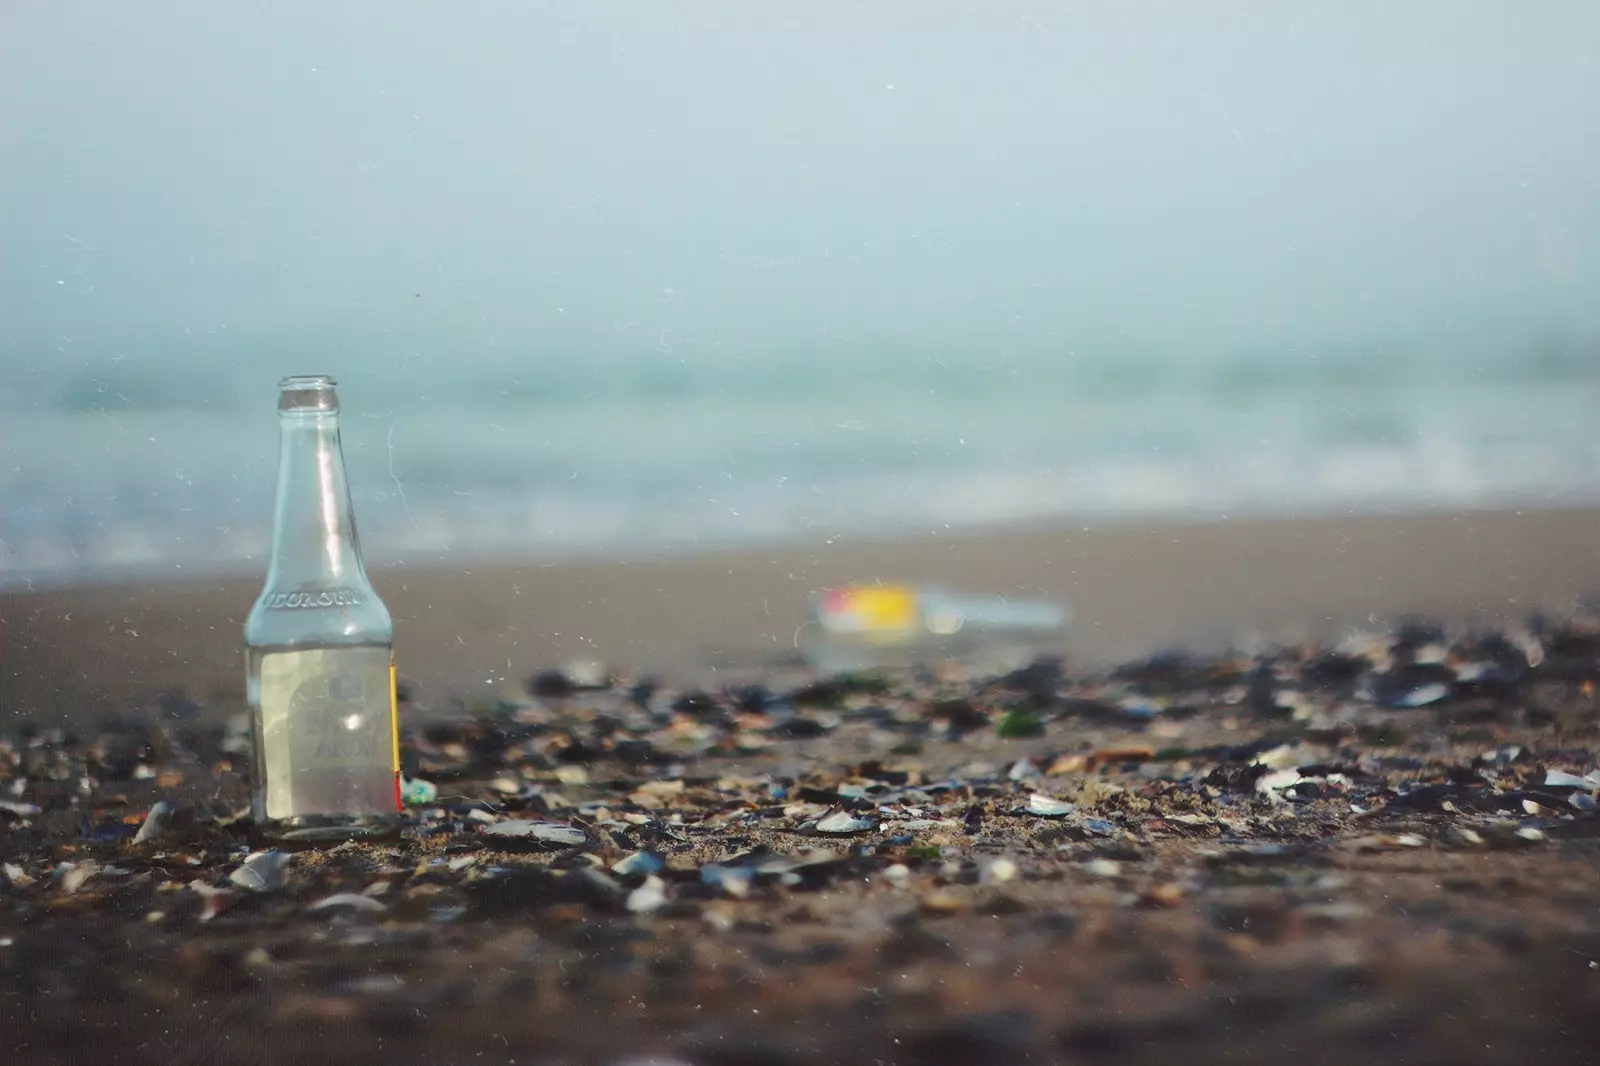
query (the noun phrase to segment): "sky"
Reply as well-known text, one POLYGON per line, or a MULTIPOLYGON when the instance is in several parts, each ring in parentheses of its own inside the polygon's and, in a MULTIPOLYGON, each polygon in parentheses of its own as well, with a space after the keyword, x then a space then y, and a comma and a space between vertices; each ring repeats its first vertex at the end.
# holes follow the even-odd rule
POLYGON ((1600 336, 1600 4, 1571 1, 1091 2, 672 3, 306 0, 259 6, 199 0, 6 4, 0 28, 0 371, 54 376, 114 362, 194 370, 272 361, 262 354, 332 343, 438 374, 494 359, 751 358, 764 351, 1008 343, 1042 351, 1121 343, 1183 349, 1353 342, 1443 330, 1600 336))

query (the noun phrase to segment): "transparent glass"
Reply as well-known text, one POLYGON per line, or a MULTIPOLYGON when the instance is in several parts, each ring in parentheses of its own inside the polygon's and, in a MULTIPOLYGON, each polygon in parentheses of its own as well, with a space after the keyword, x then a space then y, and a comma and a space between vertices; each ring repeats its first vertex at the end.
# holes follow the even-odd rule
POLYGON ((397 834, 401 809, 391 616, 369 580, 361 554, 340 440, 339 405, 334 378, 315 375, 284 378, 279 395, 280 452, 271 559, 263 588, 244 625, 248 696, 252 722, 252 814, 259 835, 269 841, 318 843, 397 834))

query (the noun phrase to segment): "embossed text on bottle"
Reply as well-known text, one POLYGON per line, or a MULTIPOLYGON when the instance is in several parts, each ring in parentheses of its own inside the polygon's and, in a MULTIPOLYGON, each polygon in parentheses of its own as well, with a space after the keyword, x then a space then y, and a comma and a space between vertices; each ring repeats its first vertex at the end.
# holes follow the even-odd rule
POLYGON ((361 606, 365 601, 365 596, 353 589, 341 588, 273 593, 264 600, 264 607, 268 609, 299 609, 361 606))

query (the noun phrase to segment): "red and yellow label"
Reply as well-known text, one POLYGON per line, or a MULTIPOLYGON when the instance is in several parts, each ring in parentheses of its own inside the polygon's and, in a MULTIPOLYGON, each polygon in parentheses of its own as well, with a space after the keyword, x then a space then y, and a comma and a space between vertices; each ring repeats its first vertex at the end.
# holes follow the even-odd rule
POLYGON ((889 633, 909 631, 915 627, 917 619, 917 606, 915 590, 900 586, 851 586, 825 590, 820 601, 821 622, 829 629, 845 632, 889 633))
POLYGON ((389 672, 390 676, 391 728, 393 748, 392 758, 394 777, 394 788, 395 810, 404 810, 404 805, 400 755, 398 713, 397 678, 395 662, 391 656, 389 672))

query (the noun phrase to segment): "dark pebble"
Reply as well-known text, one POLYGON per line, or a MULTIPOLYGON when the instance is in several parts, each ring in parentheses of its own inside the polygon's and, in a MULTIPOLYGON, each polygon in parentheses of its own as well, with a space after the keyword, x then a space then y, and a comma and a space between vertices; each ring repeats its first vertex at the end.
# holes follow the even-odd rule
POLYGON ((525 686, 528 694, 536 698, 566 698, 576 693, 576 684, 561 670, 548 669, 537 672, 529 678, 525 686))

